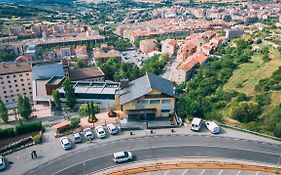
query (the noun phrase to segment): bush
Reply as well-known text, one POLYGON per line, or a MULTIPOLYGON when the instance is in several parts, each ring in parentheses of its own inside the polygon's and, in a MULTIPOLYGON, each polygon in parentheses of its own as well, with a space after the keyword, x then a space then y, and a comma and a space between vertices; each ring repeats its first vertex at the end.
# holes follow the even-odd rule
POLYGON ((36 134, 36 135, 32 137, 32 138, 35 143, 40 143, 38 144, 42 143, 42 135, 40 134, 36 134))
POLYGON ((5 139, 7 138, 11 138, 15 136, 16 134, 14 128, 8 128, 4 129, 0 128, 0 138, 5 139))
POLYGON ((42 122, 35 122, 31 123, 27 123, 20 125, 18 125, 14 128, 16 129, 16 133, 19 135, 31 132, 40 131, 42 130, 42 122))
POLYGON ((71 127, 72 128, 77 128, 79 126, 80 122, 80 118, 74 117, 70 119, 71 127))
POLYGON ((261 106, 269 105, 271 102, 271 98, 269 93, 264 93, 262 94, 257 94, 256 97, 256 102, 261 106))
POLYGON ((246 94, 242 93, 240 93, 237 97, 237 102, 248 101, 249 99, 249 98, 246 94))
POLYGON ((252 122, 250 121, 255 121, 261 113, 262 111, 260 105, 256 104, 258 103, 246 102, 241 102, 237 104, 232 108, 232 117, 240 122, 245 123, 252 122))

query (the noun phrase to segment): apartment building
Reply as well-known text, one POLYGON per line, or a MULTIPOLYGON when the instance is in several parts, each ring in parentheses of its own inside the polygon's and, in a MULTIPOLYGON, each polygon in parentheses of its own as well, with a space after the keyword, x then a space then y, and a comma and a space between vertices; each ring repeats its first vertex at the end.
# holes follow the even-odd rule
POLYGON ((156 51, 157 50, 156 43, 157 43, 156 40, 152 39, 148 39, 146 40, 142 40, 141 39, 139 48, 142 53, 147 54, 153 51, 156 51))
POLYGON ((15 106, 16 106, 17 98, 18 95, 23 95, 27 97, 31 100, 32 98, 32 74, 31 67, 30 63, 26 62, 22 63, 16 63, 4 64, 0 64, 0 89, 1 87, 0 96, 1 100, 2 100, 7 107, 7 108, 11 108, 15 106))

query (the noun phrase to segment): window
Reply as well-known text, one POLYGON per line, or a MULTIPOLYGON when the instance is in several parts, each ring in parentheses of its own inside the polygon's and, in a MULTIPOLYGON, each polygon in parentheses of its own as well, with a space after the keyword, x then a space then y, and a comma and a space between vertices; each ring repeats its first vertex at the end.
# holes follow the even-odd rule
POLYGON ((150 104, 160 104, 160 100, 150 100, 150 104))
POLYGON ((9 84, 9 88, 12 88, 11 84, 10 86, 9 84))
POLYGON ((13 77, 16 77, 16 75, 13 75, 13 77))
POLYGON ((32 89, 30 86, 29 89, 32 89))
POLYGON ((17 80, 14 80, 14 82, 17 82, 17 80))
POLYGON ((14 90, 10 90, 11 94, 13 91, 14 90))
POLYGON ((16 89, 17 93, 19 90, 20 89, 16 89))
POLYGON ((168 100, 162 100, 162 104, 171 104, 171 100, 170 99, 168 100))
POLYGON ((22 94, 26 95, 26 93, 24 93, 22 94))
POLYGON ((29 87, 31 84, 32 83, 28 83, 29 87))
POLYGON ((20 79, 20 81, 23 81, 23 79, 20 79))
POLYGON ((21 85, 24 86, 24 84, 21 85))
POLYGON ((8 76, 6 76, 6 78, 11 78, 8 76))
POLYGON ((7 91, 4 91, 4 95, 6 92, 7 91))
POLYGON ((1 82, 1 84, 4 84, 4 82, 1 82))
POLYGON ((131 103, 132 106, 136 106, 136 102, 134 101, 132 102, 131 103))
POLYGON ((22 77, 22 74, 19 74, 20 77, 22 77))
POLYGON ((5 89, 5 86, 3 86, 2 89, 5 89))
POLYGON ((30 73, 26 73, 26 76, 30 75, 28 74, 30 73))
POLYGON ((15 87, 18 87, 18 84, 15 84, 15 87))
POLYGON ((24 91, 25 91, 25 88, 21 89, 24 91))
POLYGON ((170 112, 170 109, 161 109, 161 112, 170 112))
POLYGON ((142 106, 147 105, 149 104, 149 100, 143 100, 142 102, 142 106))
POLYGON ((10 79, 9 81, 8 79, 8 83, 11 83, 10 79))
POLYGON ((10 102, 8 101, 10 100, 6 100, 6 103, 10 102))

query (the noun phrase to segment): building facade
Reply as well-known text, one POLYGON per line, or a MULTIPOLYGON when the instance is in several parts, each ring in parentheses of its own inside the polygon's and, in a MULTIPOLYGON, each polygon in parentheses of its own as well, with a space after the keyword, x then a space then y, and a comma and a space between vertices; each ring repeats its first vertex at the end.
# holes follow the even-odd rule
POLYGON ((32 74, 31 67, 30 63, 24 62, 26 63, 22 63, 2 64, 0 66, 0 86, 1 90, 0 93, 0 97, 3 102, 6 106, 7 108, 11 108, 16 106, 18 95, 22 95, 28 97, 31 101, 32 99, 32 74))
POLYGON ((175 103, 177 96, 175 91, 175 87, 173 85, 170 81, 159 76, 148 73, 146 75, 128 83, 124 85, 124 82, 121 82, 121 90, 116 92, 115 103, 115 108, 122 111, 127 115, 128 119, 137 120, 154 120, 158 118, 168 117, 174 113, 175 103))

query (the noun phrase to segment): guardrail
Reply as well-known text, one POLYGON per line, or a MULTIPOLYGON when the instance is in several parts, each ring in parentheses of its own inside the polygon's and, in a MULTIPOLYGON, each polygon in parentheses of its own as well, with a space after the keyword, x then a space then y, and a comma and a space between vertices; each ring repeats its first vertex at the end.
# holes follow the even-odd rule
POLYGON ((275 140, 280 141, 281 141, 281 138, 276 137, 260 133, 256 132, 241 128, 237 127, 224 124, 220 123, 218 124, 221 126, 227 128, 229 128, 240 131, 253 134, 259 136, 275 140))
POLYGON ((163 170, 184 169, 189 169, 198 168, 203 169, 201 168, 208 169, 228 169, 243 170, 258 171, 272 173, 279 174, 281 173, 281 169, 279 167, 279 169, 272 167, 261 166, 255 165, 240 164, 230 163, 222 163, 218 162, 214 163, 215 162, 202 163, 198 163, 185 162, 181 163, 154 163, 154 164, 138 166, 130 168, 121 169, 109 172, 103 172, 104 175, 125 175, 141 173, 146 172, 158 171, 163 170))

